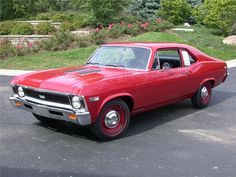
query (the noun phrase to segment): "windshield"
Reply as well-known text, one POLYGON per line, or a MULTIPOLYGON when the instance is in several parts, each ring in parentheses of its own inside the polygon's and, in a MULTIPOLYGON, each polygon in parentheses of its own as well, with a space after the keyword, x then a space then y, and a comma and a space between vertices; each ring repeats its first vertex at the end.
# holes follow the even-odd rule
POLYGON ((146 48, 135 47, 115 46, 104 46, 99 48, 89 60, 86 64, 97 65, 102 66, 121 67, 133 69, 140 69, 145 70, 147 67, 148 62, 151 51, 150 49, 146 48))

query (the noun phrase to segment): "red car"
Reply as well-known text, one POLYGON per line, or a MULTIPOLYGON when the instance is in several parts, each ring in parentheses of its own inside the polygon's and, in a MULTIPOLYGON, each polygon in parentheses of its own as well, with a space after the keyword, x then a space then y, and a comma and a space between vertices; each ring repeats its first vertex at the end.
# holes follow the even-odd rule
POLYGON ((46 122, 55 119, 62 120, 75 123, 82 126, 89 125, 93 133, 100 139, 107 140, 121 137, 126 131, 128 127, 131 115, 137 114, 142 112, 190 98, 195 107, 200 108, 207 106, 211 98, 212 88, 224 82, 227 76, 227 67, 225 62, 208 56, 197 49, 187 45, 174 43, 113 43, 103 45, 97 49, 84 65, 71 68, 55 69, 35 72, 15 77, 11 82, 14 94, 14 96, 9 98, 14 107, 32 112, 35 117, 42 122, 46 122))

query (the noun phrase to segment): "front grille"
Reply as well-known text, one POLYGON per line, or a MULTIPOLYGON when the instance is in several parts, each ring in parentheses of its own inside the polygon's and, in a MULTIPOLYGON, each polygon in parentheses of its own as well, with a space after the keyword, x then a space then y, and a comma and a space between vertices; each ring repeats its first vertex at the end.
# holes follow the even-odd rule
POLYGON ((58 103, 65 104, 70 104, 69 96, 67 95, 65 95, 57 93, 53 93, 45 91, 41 91, 36 89, 28 88, 23 88, 24 91, 26 96, 27 96, 38 99, 42 100, 47 101, 58 103))

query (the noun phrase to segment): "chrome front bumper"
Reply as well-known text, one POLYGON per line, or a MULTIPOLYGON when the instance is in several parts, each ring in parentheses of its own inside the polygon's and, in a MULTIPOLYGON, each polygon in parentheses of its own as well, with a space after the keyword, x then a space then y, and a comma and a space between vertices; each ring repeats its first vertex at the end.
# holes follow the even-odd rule
POLYGON ((72 122, 82 126, 91 124, 91 119, 89 111, 81 111, 73 109, 70 105, 66 105, 49 102, 45 101, 41 101, 41 100, 28 97, 24 98, 20 98, 19 96, 15 95, 14 96, 9 98, 10 101, 13 107, 24 110, 46 117, 59 120, 63 120, 68 122, 72 122), (75 114, 77 118, 75 119, 70 119, 69 116, 71 114, 75 114))

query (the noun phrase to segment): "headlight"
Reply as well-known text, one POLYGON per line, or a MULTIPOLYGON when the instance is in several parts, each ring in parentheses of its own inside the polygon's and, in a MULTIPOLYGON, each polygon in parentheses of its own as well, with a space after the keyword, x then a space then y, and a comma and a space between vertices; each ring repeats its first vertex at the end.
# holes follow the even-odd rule
POLYGON ((77 109, 81 108, 82 104, 81 105, 80 97, 78 96, 73 96, 72 99, 72 106, 77 109))
POLYGON ((20 85, 18 88, 18 94, 20 97, 24 97, 25 95, 25 94, 22 87, 20 85))

